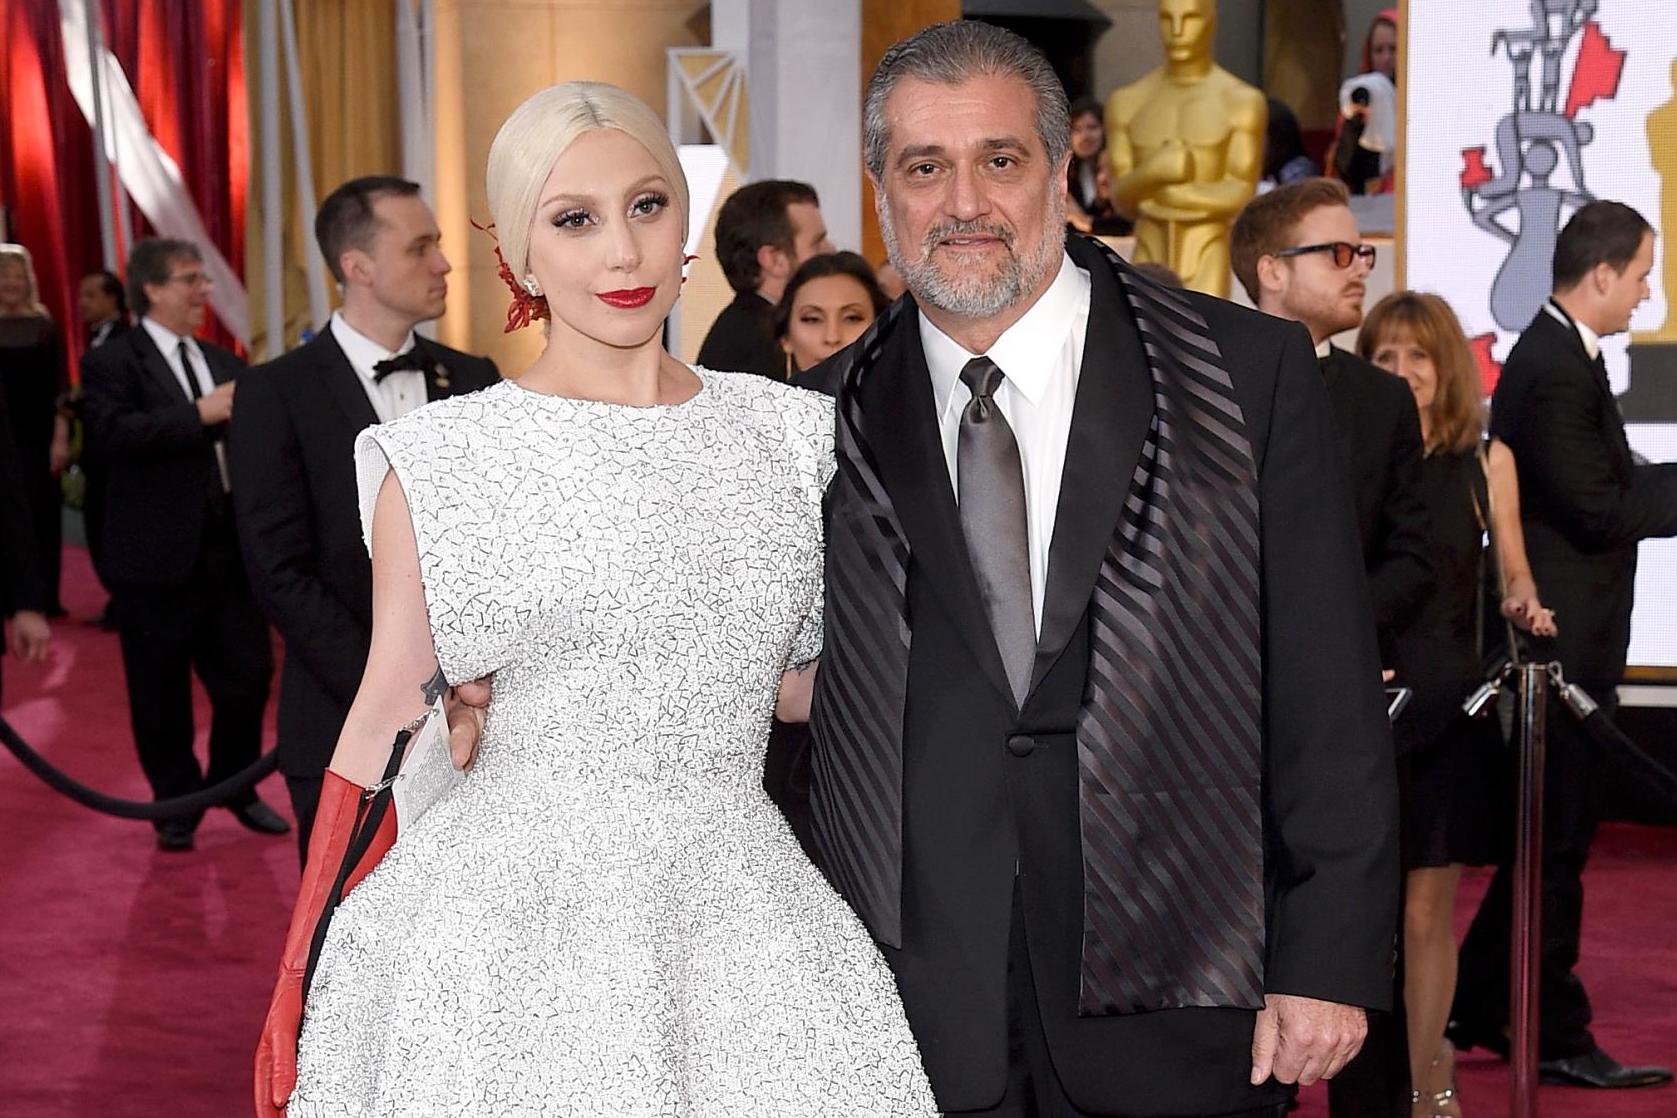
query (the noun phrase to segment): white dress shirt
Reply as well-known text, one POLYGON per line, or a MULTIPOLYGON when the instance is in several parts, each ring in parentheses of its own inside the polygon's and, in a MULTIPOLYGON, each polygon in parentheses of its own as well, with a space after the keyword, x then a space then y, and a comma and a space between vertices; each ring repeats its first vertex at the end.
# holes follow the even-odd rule
POLYGON ((379 362, 405 353, 417 343, 411 330, 400 349, 391 352, 347 323, 339 312, 334 311, 328 324, 334 338, 358 376, 380 422, 389 422, 423 405, 427 399, 425 376, 419 372, 406 370, 390 374, 381 382, 374 382, 375 365, 379 362))
POLYGON ((183 337, 145 315, 140 321, 174 373, 182 392, 192 399, 211 394, 216 386, 202 351, 190 336, 183 337), (186 367, 182 368, 181 359, 183 348, 187 358, 186 367), (197 387, 195 392, 188 382, 188 377, 192 377, 197 387))
MULTIPOLYGON (((141 323, 156 345, 174 374, 182 391, 191 399, 210 395, 217 387, 202 351, 192 337, 179 335, 147 316, 142 316, 141 323), (196 386, 196 392, 188 383, 189 376, 196 386), (183 353, 185 357, 184 367, 182 361, 183 353)), ((230 477, 224 441, 218 439, 214 444, 214 450, 224 491, 230 491, 230 477)))
POLYGON ((1544 303, 1544 310, 1559 322, 1576 330, 1589 357, 1593 361, 1600 355, 1601 349, 1600 336, 1590 327, 1581 321, 1572 319, 1551 300, 1544 303))
MULTIPOLYGON (((985 353, 1006 376, 994 397, 1018 444, 1024 478, 1033 615, 1040 635, 1049 548, 1052 539, 1090 309, 1090 275, 1063 255, 1060 270, 1045 294, 985 353)), ((931 379, 945 457, 958 502, 957 448, 961 416, 972 395, 959 378, 964 365, 978 355, 968 352, 921 314, 919 331, 931 379)))

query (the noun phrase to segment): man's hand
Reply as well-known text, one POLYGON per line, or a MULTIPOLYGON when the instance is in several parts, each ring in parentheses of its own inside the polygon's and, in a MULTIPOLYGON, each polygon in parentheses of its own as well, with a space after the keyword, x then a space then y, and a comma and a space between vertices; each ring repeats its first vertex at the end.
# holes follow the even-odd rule
POLYGON ((1366 1012, 1362 1008, 1287 994, 1268 994, 1265 1008, 1257 1014, 1253 1035, 1251 1083, 1259 1086, 1273 1075, 1280 1082, 1307 1086, 1321 1079, 1331 1079, 1359 1052, 1367 1033, 1366 1012))
POLYGON ((62 475, 72 462, 70 427, 68 420, 60 413, 55 418, 54 430, 49 450, 49 467, 51 475, 56 478, 62 475))
POLYGON ((473 763, 484 725, 491 696, 492 675, 462 684, 450 690, 445 698, 445 710, 448 723, 450 749, 454 765, 461 770, 469 769, 473 763))
POLYGON ((19 610, 11 619, 8 641, 11 653, 23 662, 42 662, 46 661, 50 638, 50 629, 44 614, 31 610, 19 610))
POLYGON ((201 421, 206 426, 214 426, 228 421, 232 413, 235 383, 227 382, 216 387, 210 394, 200 397, 196 402, 201 421))

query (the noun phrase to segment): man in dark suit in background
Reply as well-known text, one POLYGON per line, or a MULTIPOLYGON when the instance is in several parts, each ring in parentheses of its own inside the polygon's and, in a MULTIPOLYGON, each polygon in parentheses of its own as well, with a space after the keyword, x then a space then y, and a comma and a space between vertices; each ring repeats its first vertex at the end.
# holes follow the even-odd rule
POLYGON ((96 348, 131 327, 127 314, 127 302, 121 279, 112 272, 102 270, 85 275, 79 283, 77 305, 78 317, 88 332, 88 348, 96 348))
POLYGON ((303 860, 323 777, 365 666, 371 634, 371 572, 356 504, 353 442, 364 427, 396 418, 429 401, 482 388, 499 379, 494 364, 418 336, 413 328, 443 314, 450 266, 440 247, 438 225, 417 184, 393 177, 367 177, 346 182, 324 200, 316 217, 316 239, 342 292, 342 306, 312 341, 241 376, 232 439, 235 500, 244 555, 258 601, 287 644, 278 716, 280 763, 296 817, 303 860))
POLYGON ((1230 234, 1233 268, 1255 306, 1267 313, 1300 322, 1310 331, 1336 417, 1346 457, 1385 668, 1395 669, 1392 640, 1412 619, 1432 588, 1432 569, 1426 541, 1427 517, 1419 486, 1423 451, 1418 414, 1412 394, 1403 380, 1332 344, 1331 337, 1362 323, 1366 276, 1373 265, 1374 249, 1363 244, 1344 184, 1320 177, 1285 186, 1256 197, 1238 216, 1230 234))
MULTIPOLYGON (((268 628, 252 597, 239 554, 227 457, 227 424, 234 407, 234 382, 244 364, 230 352, 193 337, 205 319, 210 281, 196 245, 157 237, 135 243, 128 262, 129 296, 141 323, 83 355, 83 404, 89 453, 109 472, 101 576, 115 596, 132 725, 143 768, 158 800, 188 794, 232 776, 258 758, 272 665, 268 628), (209 770, 203 773, 195 757, 191 675, 195 667, 212 704, 209 770)), ((226 803, 241 824, 263 833, 284 834, 290 826, 249 789, 226 803)), ((163 819, 156 824, 160 849, 191 850, 198 818, 163 819)))
POLYGON ((1362 1042, 1364 1009, 1388 1004, 1397 878, 1395 789, 1368 596, 1329 403, 1304 330, 1200 295, 1164 291, 1088 239, 1063 234, 1069 127, 1064 90, 1036 48, 1001 28, 963 20, 933 27, 887 50, 867 89, 865 146, 890 256, 912 291, 854 345, 804 376, 838 395, 838 473, 827 496, 826 639, 813 699, 815 830, 825 869, 884 947, 940 1105, 948 1112, 1008 1116, 1280 1114, 1293 1084, 1334 1075, 1362 1042))
POLYGON ((716 251, 724 275, 737 296, 714 321, 697 356, 698 365, 717 370, 752 372, 782 380, 787 379, 787 356, 774 337, 773 311, 794 271, 808 258, 833 251, 812 185, 787 180, 764 180, 741 187, 723 203, 716 222, 716 251))
MULTIPOLYGON (((79 319, 88 332, 87 349, 95 349, 130 329, 126 296, 121 279, 112 272, 102 270, 85 275, 79 284, 77 306, 79 319)), ((81 464, 84 477, 83 510, 84 529, 89 553, 97 573, 102 560, 106 482, 105 472, 96 460, 84 453, 81 464)), ((113 599, 107 603, 98 623, 107 630, 115 629, 115 608, 113 599)), ((73 398, 71 407, 75 414, 80 415, 80 398, 73 398)))
MULTIPOLYGON (((1284 186, 1255 198, 1237 218, 1231 231, 1232 267, 1255 305, 1264 312, 1302 323, 1309 330, 1333 407, 1352 490, 1383 668, 1401 680, 1403 672, 1395 657, 1395 638, 1416 617, 1432 586, 1432 567, 1427 545, 1427 513, 1420 491, 1423 450, 1418 413, 1411 391, 1401 379, 1330 343, 1332 336, 1361 324, 1366 277, 1373 263, 1374 249, 1363 244, 1344 184, 1318 177, 1284 186)), ((1404 1118, 1410 1113, 1411 1081, 1401 980, 1394 989, 1392 1013, 1374 1016, 1363 1052, 1330 1087, 1330 1109, 1335 1115, 1404 1118)), ((1394 898, 1402 894, 1401 876, 1391 881, 1394 898)))
MULTIPOLYGON (((1677 464, 1636 464, 1600 351, 1600 338, 1627 330, 1633 310, 1650 295, 1647 279, 1654 261, 1654 232, 1638 212, 1619 203, 1601 201, 1575 212, 1557 240, 1553 266, 1553 294, 1509 353, 1493 396, 1491 431, 1512 450, 1518 467, 1522 526, 1532 571, 1558 620, 1554 652, 1570 681, 1579 684, 1611 716, 1626 666, 1639 540, 1677 535, 1677 464)), ((1572 716, 1551 699, 1545 776, 1540 970, 1540 1069, 1545 1080, 1598 1088, 1645 1086, 1672 1080, 1665 1067, 1623 1067, 1600 1048, 1589 1031, 1592 1007, 1574 968, 1579 956, 1583 892, 1581 876, 1599 819, 1600 773, 1597 749, 1572 716)), ((1500 866, 1461 949, 1451 1037, 1461 1046, 1481 1045, 1506 1054, 1511 902, 1510 867, 1500 866)))

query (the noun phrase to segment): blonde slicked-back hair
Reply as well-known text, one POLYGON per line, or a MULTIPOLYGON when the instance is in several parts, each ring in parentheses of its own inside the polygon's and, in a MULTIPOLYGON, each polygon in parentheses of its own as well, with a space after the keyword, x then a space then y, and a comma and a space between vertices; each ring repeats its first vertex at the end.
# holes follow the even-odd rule
POLYGON ((1436 294, 1406 290, 1387 294, 1368 314, 1359 331, 1358 348, 1364 358, 1371 361, 1381 345, 1409 341, 1423 349, 1433 361, 1437 383, 1430 411, 1429 452, 1437 450, 1462 451, 1473 447, 1483 435, 1484 411, 1478 366, 1458 318, 1447 302, 1436 294))
POLYGON ((551 86, 527 98, 504 122, 490 147, 487 169, 487 197, 502 255, 516 280, 527 276, 530 233, 542 188, 559 156, 581 135, 599 129, 616 129, 640 143, 647 150, 671 185, 674 203, 680 209, 684 240, 690 215, 688 184, 664 124, 648 106, 626 91, 606 83, 576 81, 551 86))

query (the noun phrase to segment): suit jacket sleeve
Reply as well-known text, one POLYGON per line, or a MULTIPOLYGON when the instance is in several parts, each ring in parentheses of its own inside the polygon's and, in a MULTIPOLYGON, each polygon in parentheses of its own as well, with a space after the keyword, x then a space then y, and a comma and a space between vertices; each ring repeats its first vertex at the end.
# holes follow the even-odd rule
POLYGON ((241 377, 228 441, 237 525, 245 561, 254 592, 265 614, 285 639, 287 654, 299 657, 311 674, 347 708, 358 688, 370 646, 370 631, 342 604, 319 574, 313 521, 299 448, 290 415, 284 406, 272 369, 241 377))
POLYGON ((85 354, 82 359, 82 411, 90 448, 98 460, 112 462, 161 458, 201 449, 213 436, 201 421, 196 405, 185 401, 162 408, 146 408, 139 378, 144 374, 131 348, 125 343, 108 344, 85 354))
POLYGON ((1407 388, 1394 381, 1393 387, 1401 392, 1393 407, 1394 424, 1391 442, 1389 487, 1381 506, 1383 550, 1368 571, 1377 632, 1381 635, 1381 662, 1392 664, 1391 638, 1411 623, 1431 591, 1434 574, 1428 550, 1428 513, 1421 491, 1423 447, 1417 409, 1407 388))
POLYGON ((1397 853, 1397 796, 1393 750, 1382 698, 1369 594, 1335 422, 1307 336, 1294 327, 1281 353, 1260 478, 1264 608, 1265 824, 1269 897, 1266 990, 1382 1009, 1390 1002, 1400 872, 1397 853))
POLYGON ((1539 375, 1525 401, 1520 466, 1523 481, 1544 493, 1542 504, 1568 539, 1585 552, 1609 551, 1647 538, 1677 535, 1677 472, 1667 466, 1637 466, 1627 487, 1615 470, 1598 421, 1599 389, 1589 378, 1552 372, 1539 375))

